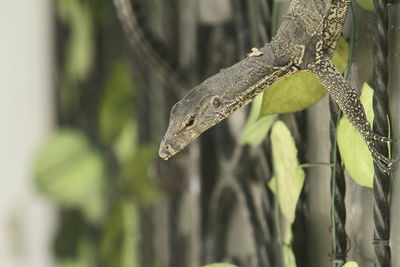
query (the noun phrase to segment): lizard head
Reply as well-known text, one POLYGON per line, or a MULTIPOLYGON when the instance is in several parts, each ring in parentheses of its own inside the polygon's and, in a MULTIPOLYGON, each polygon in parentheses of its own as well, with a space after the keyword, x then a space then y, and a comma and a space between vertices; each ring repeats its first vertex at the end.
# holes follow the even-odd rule
POLYGON ((207 129, 214 125, 223 119, 224 117, 221 112, 223 105, 221 98, 211 93, 203 88, 194 88, 181 100, 174 105, 171 111, 168 129, 167 130, 161 142, 159 150, 159 155, 162 159, 166 160, 180 151, 207 129))

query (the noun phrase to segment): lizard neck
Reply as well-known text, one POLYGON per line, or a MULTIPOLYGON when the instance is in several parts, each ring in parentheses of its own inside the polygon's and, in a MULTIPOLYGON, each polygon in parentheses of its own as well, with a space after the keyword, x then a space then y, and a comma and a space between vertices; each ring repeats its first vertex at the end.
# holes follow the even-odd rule
POLYGON ((286 63, 280 62, 276 59, 274 49, 276 42, 272 41, 259 50, 259 56, 249 56, 245 59, 229 68, 222 70, 217 74, 204 82, 197 90, 201 90, 208 89, 212 95, 216 95, 222 99, 224 106, 220 113, 224 117, 228 116, 240 108, 252 101, 255 97, 277 81, 298 71, 298 69, 293 64, 291 60, 286 61, 286 63))

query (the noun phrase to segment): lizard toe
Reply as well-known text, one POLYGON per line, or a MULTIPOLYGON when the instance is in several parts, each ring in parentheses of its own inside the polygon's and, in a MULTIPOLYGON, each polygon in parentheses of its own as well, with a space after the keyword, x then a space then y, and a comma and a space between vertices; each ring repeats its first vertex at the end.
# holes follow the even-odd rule
POLYGON ((375 163, 378 167, 382 173, 384 173, 389 174, 394 172, 393 164, 397 163, 400 160, 398 159, 390 159, 387 157, 378 152, 374 146, 369 147, 371 154, 375 163))
POLYGON ((372 156, 375 162, 380 161, 390 166, 395 163, 398 162, 398 159, 390 159, 379 152, 377 151, 375 147, 372 146, 368 149, 370 149, 372 156))
POLYGON ((399 162, 400 160, 400 158, 395 158, 397 159, 390 159, 389 158, 390 164, 395 164, 399 162))
POLYGON ((379 163, 381 164, 377 164, 379 169, 380 169, 381 172, 386 174, 390 174, 394 172, 394 169, 390 167, 384 166, 386 165, 379 163))
POLYGON ((382 136, 378 134, 374 133, 373 138, 376 141, 383 143, 393 143, 397 141, 397 140, 390 138, 382 136))

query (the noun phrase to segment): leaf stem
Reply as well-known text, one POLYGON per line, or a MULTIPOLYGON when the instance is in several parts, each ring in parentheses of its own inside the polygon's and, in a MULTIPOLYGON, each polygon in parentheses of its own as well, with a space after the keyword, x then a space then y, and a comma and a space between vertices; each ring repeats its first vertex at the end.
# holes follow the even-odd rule
POLYGON ((330 166, 330 167, 334 166, 333 163, 327 162, 316 162, 314 163, 310 163, 300 164, 299 167, 304 168, 316 167, 325 166, 330 166))

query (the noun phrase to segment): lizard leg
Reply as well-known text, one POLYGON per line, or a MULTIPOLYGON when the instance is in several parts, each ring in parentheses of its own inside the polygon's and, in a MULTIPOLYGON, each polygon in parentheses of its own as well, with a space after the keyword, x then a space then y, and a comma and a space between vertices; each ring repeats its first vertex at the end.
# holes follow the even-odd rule
POLYGON ((323 30, 322 34, 324 46, 323 50, 326 51, 328 57, 332 56, 335 50, 337 40, 338 40, 342 33, 344 24, 346 19, 349 7, 351 3, 351 0, 332 0, 329 8, 323 22, 323 30))
POLYGON ((379 135, 373 132, 371 126, 366 117, 364 109, 356 92, 356 91, 349 82, 347 82, 337 70, 331 61, 327 59, 323 59, 315 65, 311 71, 315 74, 323 86, 327 88, 330 94, 353 126, 359 131, 367 145, 372 155, 373 159, 377 164, 382 172, 391 172, 392 166, 397 160, 390 159, 378 152, 375 147, 375 141, 386 143, 392 140, 390 139, 379 135))

